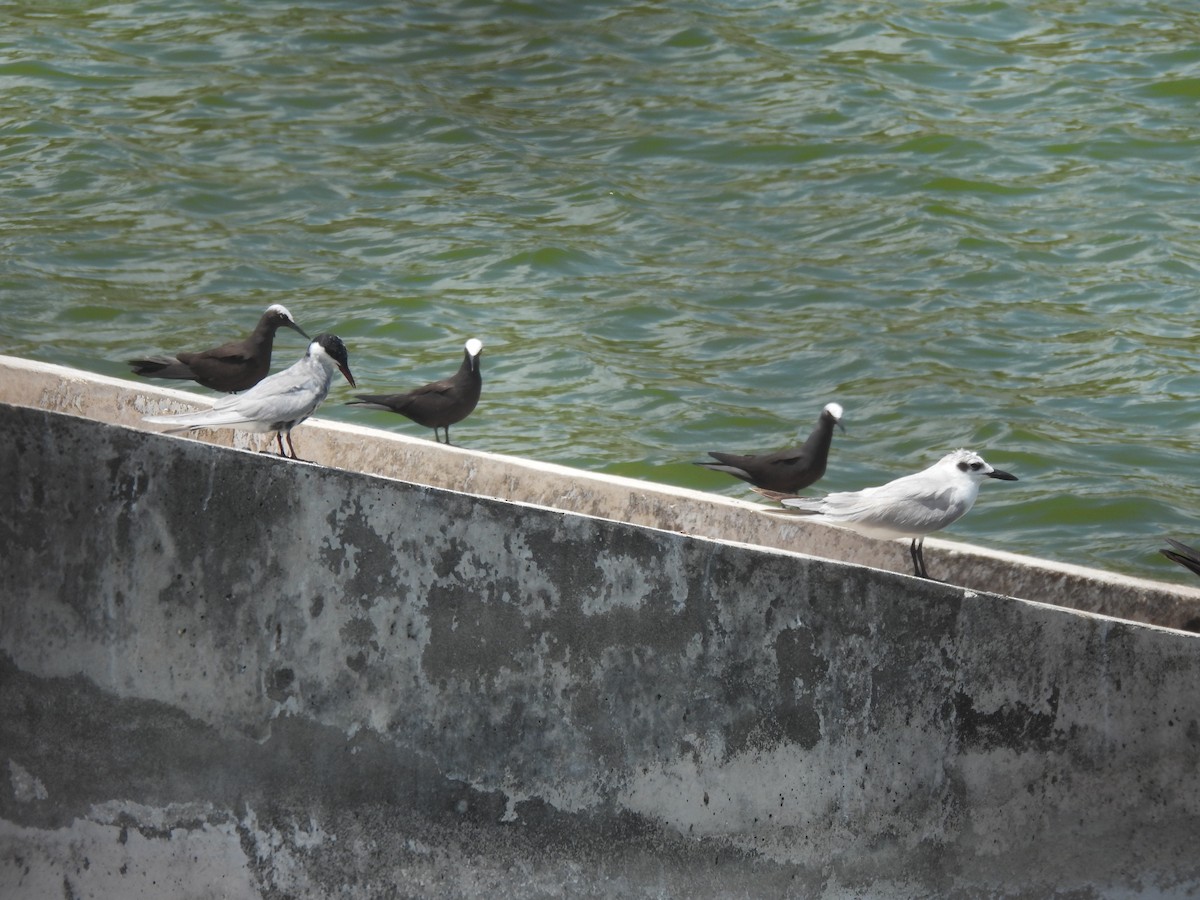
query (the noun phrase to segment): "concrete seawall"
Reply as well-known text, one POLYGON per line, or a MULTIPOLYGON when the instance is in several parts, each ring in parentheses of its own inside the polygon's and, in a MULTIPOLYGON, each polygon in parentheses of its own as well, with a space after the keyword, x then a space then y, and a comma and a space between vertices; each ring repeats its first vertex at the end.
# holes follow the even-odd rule
MULTIPOLYGON (((766 515, 761 504, 650 482, 588 472, 527 459, 485 453, 375 429, 312 419, 294 433, 303 457, 326 465, 464 492, 518 501, 686 534, 805 552, 816 556, 909 574, 912 565, 903 542, 871 540, 818 522, 766 515)), ((926 558, 935 577, 957 585, 1168 627, 1200 631, 1200 587, 1166 584, 933 538, 926 539, 926 558)), ((144 414, 194 410, 213 401, 208 397, 0 355, 0 402, 51 410, 145 430, 144 414)), ((213 430, 191 437, 221 446, 274 450, 271 437, 213 430)))
MULTIPOLYGON (((519 494, 529 480, 565 490, 567 470, 526 464, 325 423, 296 431, 302 454, 343 466, 323 467, 126 428, 148 411, 191 401, 181 394, 16 365, 26 395, 0 407, 0 501, 0 768, 0 896, 764 896, 1193 895, 1200 887, 1200 637, 1079 610, 1088 604, 1188 620, 1197 592, 1034 562, 1004 579, 1046 579, 1075 600, 1070 609, 705 535, 739 519, 771 521, 740 503, 574 473, 575 502, 599 506, 588 516, 519 494), (456 478, 464 493, 350 470, 363 459, 403 466, 406 454, 456 478), (617 519, 675 515, 670 531, 617 519)), ((1024 566, 1022 559, 942 543, 928 558, 983 578, 1024 566)), ((853 552, 896 554, 898 545, 865 542, 853 552)))

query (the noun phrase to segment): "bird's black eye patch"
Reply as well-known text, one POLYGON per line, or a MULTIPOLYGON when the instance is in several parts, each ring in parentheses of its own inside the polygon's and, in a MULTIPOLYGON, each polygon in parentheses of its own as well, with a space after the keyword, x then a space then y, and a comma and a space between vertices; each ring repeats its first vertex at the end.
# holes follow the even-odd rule
POLYGON ((970 464, 971 470, 975 471, 979 471, 982 467, 982 463, 976 462, 970 464))
POLYGON ((957 466, 960 470, 964 472, 968 470, 968 463, 960 461, 957 466))

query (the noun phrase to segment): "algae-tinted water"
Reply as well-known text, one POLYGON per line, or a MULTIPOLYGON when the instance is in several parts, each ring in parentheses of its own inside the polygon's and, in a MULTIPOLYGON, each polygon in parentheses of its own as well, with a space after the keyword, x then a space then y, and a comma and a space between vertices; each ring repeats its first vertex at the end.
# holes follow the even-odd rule
MULTIPOLYGON (((965 444, 1022 480, 986 485, 977 509, 946 534, 990 546, 1160 578, 1192 579, 1155 554, 1163 534, 1200 541, 1194 322, 1200 239, 1200 27, 1191 11, 1166 4, 862 3, 176 3, 83 4, 51 2, 0 11, 0 162, 5 176, 0 216, 0 351, 122 376, 124 359, 142 352, 201 348, 246 332, 269 303, 284 302, 311 334, 332 329, 344 338, 364 390, 397 389, 451 374, 469 335, 484 339, 485 400, 453 436, 469 446, 743 496, 740 484, 689 465, 710 449, 771 450, 802 438, 829 399, 848 409, 822 489, 854 489, 910 472, 965 444)), ((340 385, 320 415, 422 433, 404 420, 345 407, 340 385)), ((300 355, 304 341, 287 331, 277 340, 276 369, 300 355)))

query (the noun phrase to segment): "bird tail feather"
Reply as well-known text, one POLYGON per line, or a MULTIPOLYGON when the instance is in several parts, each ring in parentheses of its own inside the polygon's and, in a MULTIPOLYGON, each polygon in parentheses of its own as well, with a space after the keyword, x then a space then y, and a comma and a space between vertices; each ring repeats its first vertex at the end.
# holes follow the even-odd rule
POLYGON ((1200 574, 1200 552, 1189 546, 1173 539, 1166 538, 1167 542, 1173 546, 1174 550, 1163 549, 1159 552, 1169 559, 1197 574, 1200 574))
POLYGON ((166 429, 166 433, 179 433, 200 428, 213 427, 224 427, 247 423, 245 416, 233 411, 224 411, 216 409, 199 412, 173 415, 151 416, 144 417, 144 421, 157 424, 166 424, 173 427, 166 429))
POLYGON ((393 407, 388 405, 385 401, 391 399, 390 396, 382 396, 378 397, 365 395, 357 395, 357 399, 346 401, 346 405, 361 405, 368 408, 389 411, 393 411, 393 407))
POLYGON ((742 469, 732 465, 702 461, 696 461, 693 464, 715 471, 726 473, 742 479, 748 479, 748 474, 742 469))
POLYGON ((195 375, 188 366, 177 359, 163 356, 131 360, 127 361, 134 374, 141 376, 183 380, 192 379, 195 375))

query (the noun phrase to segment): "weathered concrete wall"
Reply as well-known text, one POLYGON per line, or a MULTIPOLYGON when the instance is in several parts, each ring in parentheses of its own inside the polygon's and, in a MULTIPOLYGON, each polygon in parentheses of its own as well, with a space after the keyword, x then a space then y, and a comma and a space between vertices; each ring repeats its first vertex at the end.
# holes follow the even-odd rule
MULTIPOLYGON (((302 457, 326 465, 488 496, 520 501, 672 531, 789 550, 910 574, 911 564, 905 542, 871 540, 820 522, 767 515, 762 504, 643 481, 593 473, 537 461, 435 444, 430 440, 313 418, 293 433, 302 457)), ((934 577, 967 587, 1169 627, 1200 631, 1200 588, 1157 582, 982 548, 936 538, 927 539, 925 554, 934 577)), ((165 388, 146 382, 115 379, 53 365, 0 356, 0 402, 46 409, 152 431, 141 419, 147 414, 193 410, 213 401, 209 397, 165 388)), ((196 432, 195 438, 223 446, 272 449, 273 437, 225 431, 196 432)))
POLYGON ((852 896, 1037 896, 1049 893, 1186 895, 1200 889, 1200 644, 1195 636, 769 549, 716 541, 309 465, 28 409, 0 405, 0 774, 0 896, 852 896))

